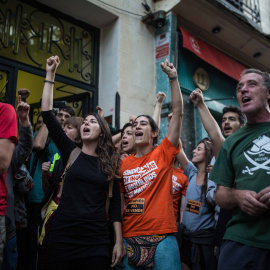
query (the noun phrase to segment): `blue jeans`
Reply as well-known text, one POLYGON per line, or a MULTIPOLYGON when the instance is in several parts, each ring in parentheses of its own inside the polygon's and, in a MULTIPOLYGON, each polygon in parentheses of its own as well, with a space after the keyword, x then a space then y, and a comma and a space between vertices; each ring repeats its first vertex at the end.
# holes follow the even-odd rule
MULTIPOLYGON (((150 268, 140 267, 136 267, 128 264, 128 255, 126 255, 122 262, 121 262, 116 266, 116 270, 123 270, 121 269, 130 270, 145 270, 143 269, 152 270, 181 270, 180 261, 180 256, 178 246, 176 239, 174 235, 168 235, 164 240, 159 243, 156 249, 154 259, 154 266, 150 268)), ((125 246, 127 246, 126 243, 125 239, 123 239, 125 246)))
POLYGON ((6 245, 4 249, 4 259, 3 261, 1 270, 16 270, 17 266, 17 260, 18 256, 17 247, 17 241, 16 236, 6 242, 6 245))
POLYGON ((240 243, 228 240, 225 240, 222 244, 220 252, 220 255, 218 263, 218 270, 228 270, 226 269, 235 270, 270 270, 270 249, 265 249, 248 246, 240 243))

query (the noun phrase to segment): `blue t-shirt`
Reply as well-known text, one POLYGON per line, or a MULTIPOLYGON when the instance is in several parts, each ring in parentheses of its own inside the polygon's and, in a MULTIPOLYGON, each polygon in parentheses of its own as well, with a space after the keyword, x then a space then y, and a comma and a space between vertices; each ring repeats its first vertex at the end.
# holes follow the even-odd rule
MULTIPOLYGON (((43 149, 42 151, 37 152, 33 152, 31 159, 30 168, 30 172, 31 172, 35 156, 39 154, 40 155, 38 159, 37 164, 33 178, 34 186, 34 187, 28 194, 28 203, 41 203, 44 196, 44 193, 42 187, 42 178, 41 180, 42 172, 42 163, 45 162, 49 161, 51 156, 55 154, 58 150, 56 146, 52 140, 51 139, 49 145, 48 143, 47 149, 43 149)), ((34 139, 36 137, 37 133, 37 131, 34 135, 34 139)))
POLYGON ((201 200, 201 185, 197 185, 196 183, 197 169, 192 162, 189 162, 187 166, 184 171, 184 174, 187 176, 189 183, 186 193, 183 216, 183 225, 185 225, 188 230, 192 231, 196 231, 204 229, 214 229, 215 225, 215 221, 214 217, 215 213, 215 195, 216 185, 213 181, 209 180, 207 182, 206 200, 204 199, 201 200))

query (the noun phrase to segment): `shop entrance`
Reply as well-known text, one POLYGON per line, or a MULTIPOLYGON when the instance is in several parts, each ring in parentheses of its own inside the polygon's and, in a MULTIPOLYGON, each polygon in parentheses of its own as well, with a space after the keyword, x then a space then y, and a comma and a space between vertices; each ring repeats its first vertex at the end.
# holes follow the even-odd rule
POLYGON ((72 107, 78 116, 84 116, 92 111, 97 104, 98 96, 99 36, 99 29, 86 24, 68 16, 60 13, 53 9, 41 4, 36 1, 22 1, 11 0, 3 2, 0 6, 0 12, 1 16, 0 25, 0 96, 1 102, 5 102, 11 104, 16 107, 18 95, 18 89, 25 88, 30 90, 30 95, 27 100, 31 107, 30 118, 34 127, 37 117, 40 113, 40 104, 44 83, 46 64, 46 59, 53 55, 58 55, 60 60, 60 64, 57 70, 54 89, 54 99, 60 101, 66 101, 68 105, 72 107))
MULTIPOLYGON (((5 63, 1 65, 1 57, 0 60, 0 101, 11 104, 16 108, 18 97, 18 89, 25 88, 30 91, 30 94, 26 101, 30 106, 30 120, 33 126, 35 132, 37 119, 41 112, 41 101, 45 75, 39 75, 19 69, 19 68, 10 66, 5 63)), ((68 105, 74 109, 76 116, 81 116, 83 117, 93 110, 94 106, 94 96, 92 92, 84 89, 77 85, 76 81, 62 80, 61 79, 55 80, 54 93, 54 100, 59 101, 65 101, 68 105)), ((8 63, 12 65, 12 62, 8 63)))

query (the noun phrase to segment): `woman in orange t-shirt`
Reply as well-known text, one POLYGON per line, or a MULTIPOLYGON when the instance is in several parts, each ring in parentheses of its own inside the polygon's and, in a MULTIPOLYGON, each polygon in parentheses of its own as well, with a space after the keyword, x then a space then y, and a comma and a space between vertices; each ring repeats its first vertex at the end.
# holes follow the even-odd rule
POLYGON ((164 73, 168 75, 171 87, 172 105, 173 115, 169 125, 167 134, 160 146, 154 147, 157 143, 158 139, 158 127, 154 120, 149 116, 145 115, 138 116, 133 123, 133 135, 136 148, 136 153, 123 159, 120 174, 121 178, 120 183, 124 213, 123 214, 123 233, 125 248, 127 248, 127 255, 117 269, 149 269, 180 269, 180 257, 176 240, 174 234, 177 230, 176 222, 174 214, 172 195, 172 173, 175 156, 180 151, 177 147, 180 134, 180 130, 183 104, 176 70, 173 65, 166 60, 161 66, 164 73))

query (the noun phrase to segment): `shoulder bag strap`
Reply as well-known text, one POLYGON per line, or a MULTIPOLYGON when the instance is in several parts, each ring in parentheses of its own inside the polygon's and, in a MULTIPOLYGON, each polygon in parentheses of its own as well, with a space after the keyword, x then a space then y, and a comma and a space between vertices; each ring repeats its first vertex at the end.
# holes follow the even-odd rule
POLYGON ((106 200, 106 206, 105 204, 106 214, 108 215, 110 200, 113 196, 113 185, 114 179, 113 179, 109 181, 109 185, 108 192, 106 200))
POLYGON ((64 182, 66 175, 67 171, 69 170, 71 166, 75 161, 81 152, 81 149, 78 147, 77 147, 73 149, 70 155, 66 166, 62 175, 62 184, 58 195, 56 196, 59 198, 61 198, 64 182))

